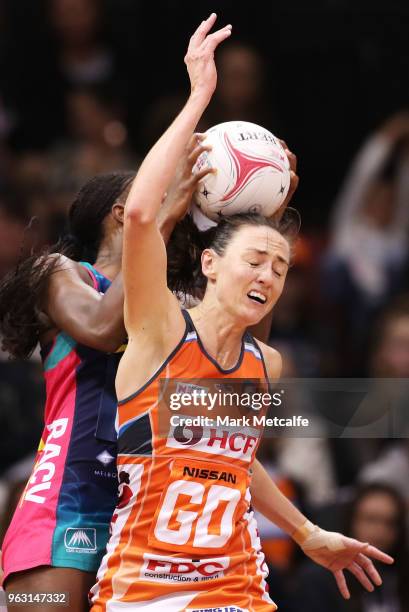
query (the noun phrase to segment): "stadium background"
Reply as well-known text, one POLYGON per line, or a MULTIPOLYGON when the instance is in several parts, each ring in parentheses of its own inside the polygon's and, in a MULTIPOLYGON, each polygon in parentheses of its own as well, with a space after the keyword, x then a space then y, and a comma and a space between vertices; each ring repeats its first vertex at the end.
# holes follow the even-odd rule
MULTIPOLYGON (((0 278, 36 243, 36 248, 52 243, 63 229, 66 210, 77 188, 94 173, 120 168, 134 168, 172 118, 188 92, 183 60, 187 39, 196 24, 216 9, 222 23, 232 22, 235 36, 219 55, 219 88, 200 128, 225 120, 242 119, 259 122, 284 139, 299 158, 300 185, 293 202, 302 214, 303 224, 296 259, 272 325, 271 344, 283 350, 286 375, 302 377, 343 377, 350 376, 409 377, 408 225, 409 221, 409 58, 407 37, 409 6, 404 2, 330 0, 258 2, 142 2, 138 0, 3 0, 0 4, 0 278), (32 214, 41 220, 34 232, 23 232, 32 214), (360 245, 356 227, 363 227, 365 239, 360 245), (350 237, 350 253, 338 246, 350 237)), ((409 508, 409 445, 407 440, 327 440, 324 430, 322 439, 270 441, 262 451, 266 465, 288 494, 325 527, 354 531, 359 521, 369 520, 380 538, 388 523, 391 549, 403 556, 383 588, 383 602, 354 594, 350 610, 366 612, 398 612, 408 608, 394 600, 394 581, 409 578, 407 541, 396 515, 400 501, 409 508), (394 486, 398 493, 396 500, 386 491, 368 493, 376 502, 370 519, 361 516, 359 503, 350 517, 348 510, 365 481, 394 486)), ((35 355, 29 363, 10 362, 4 353, 0 361, 0 461, 2 529, 12 508, 14 485, 24 479, 40 434, 43 396, 40 365, 35 355)), ((292 612, 301 598, 305 612, 344 609, 321 573, 304 564, 283 536, 261 524, 272 564, 271 590, 282 611, 292 612)))

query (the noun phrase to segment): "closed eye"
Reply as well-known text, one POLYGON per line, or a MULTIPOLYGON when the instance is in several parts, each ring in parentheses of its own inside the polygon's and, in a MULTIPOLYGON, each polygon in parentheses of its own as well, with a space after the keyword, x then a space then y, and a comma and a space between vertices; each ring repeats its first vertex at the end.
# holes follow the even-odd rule
POLYGON ((279 269, 274 269, 273 267, 273 273, 279 278, 281 278, 282 277, 284 272, 281 268, 279 269))
POLYGON ((255 262, 247 262, 249 263, 251 267, 256 267, 260 265, 259 263, 255 262))

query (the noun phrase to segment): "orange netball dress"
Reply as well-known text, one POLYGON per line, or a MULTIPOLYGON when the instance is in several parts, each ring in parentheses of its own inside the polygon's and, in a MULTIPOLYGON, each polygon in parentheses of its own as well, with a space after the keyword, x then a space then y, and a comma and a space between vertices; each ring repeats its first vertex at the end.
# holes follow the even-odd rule
POLYGON ((184 311, 186 326, 184 335, 176 348, 152 378, 138 391, 119 403, 117 418, 118 440, 118 474, 120 482, 120 498, 111 523, 112 533, 91 594, 92 612, 132 610, 179 612, 270 612, 277 609, 266 591, 267 569, 261 549, 255 520, 250 505, 250 470, 262 431, 246 427, 234 431, 223 425, 186 427, 168 425, 168 434, 164 433, 159 417, 164 383, 167 379, 266 379, 266 371, 261 351, 251 335, 245 334, 238 363, 231 370, 223 370, 205 351, 188 312, 184 311))

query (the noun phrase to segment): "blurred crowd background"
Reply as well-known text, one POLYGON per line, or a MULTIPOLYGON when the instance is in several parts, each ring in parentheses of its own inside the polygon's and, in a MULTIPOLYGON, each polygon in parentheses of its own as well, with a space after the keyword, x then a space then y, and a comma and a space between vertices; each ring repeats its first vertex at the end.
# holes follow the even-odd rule
MULTIPOLYGON (((188 86, 183 61, 187 40, 195 25, 216 9, 222 23, 233 23, 235 36, 218 53, 218 90, 198 129, 203 130, 220 121, 239 119, 260 123, 285 140, 298 157, 300 185, 292 203, 301 213, 303 223, 294 263, 282 298, 274 312, 270 342, 284 354, 285 377, 409 377, 409 63, 408 40, 409 6, 406 2, 328 0, 244 3, 220 0, 215 2, 107 0, 0 0, 0 279, 31 249, 53 244, 64 229, 67 210, 78 188, 91 176, 106 171, 135 167, 184 103, 188 86), (34 232, 26 227, 34 214, 39 219, 34 232)), ((260 518, 260 530, 270 567, 271 592, 283 612, 343 612, 401 612, 409 610, 409 553, 407 531, 409 498, 409 424, 399 439, 327 439, 323 430, 321 438, 267 440, 259 454, 279 486, 315 520, 328 529, 340 529, 397 556, 396 566, 384 570, 384 584, 377 594, 364 595, 351 581, 352 601, 344 605, 329 574, 307 563, 283 534, 260 518)), ((42 428, 43 392, 41 366, 35 355, 29 362, 11 362, 3 352, 0 357, 0 502, 4 515, 0 530, 4 529, 22 484, 27 477, 42 428)))

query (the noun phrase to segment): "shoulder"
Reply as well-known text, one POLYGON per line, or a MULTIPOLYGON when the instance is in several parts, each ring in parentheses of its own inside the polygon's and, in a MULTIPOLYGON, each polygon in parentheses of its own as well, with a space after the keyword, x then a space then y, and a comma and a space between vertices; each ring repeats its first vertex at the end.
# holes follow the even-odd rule
POLYGON ((75 262, 66 256, 57 252, 52 252, 54 253, 49 253, 44 256, 47 263, 54 263, 56 266, 64 268, 72 266, 77 262, 75 262))
POLYGON ((282 358, 280 353, 275 349, 262 342, 257 341, 258 346, 259 346, 263 356, 265 363, 268 377, 272 379, 276 379, 280 377, 282 369, 282 358))
POLYGON ((92 285, 92 281, 88 272, 80 263, 71 259, 66 256, 59 253, 52 253, 46 256, 46 265, 50 266, 53 272, 57 272, 60 274, 54 274, 50 276, 50 283, 57 284, 65 282, 69 279, 73 281, 83 281, 88 285, 92 285))

